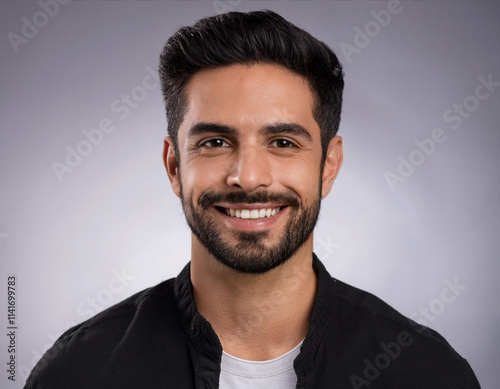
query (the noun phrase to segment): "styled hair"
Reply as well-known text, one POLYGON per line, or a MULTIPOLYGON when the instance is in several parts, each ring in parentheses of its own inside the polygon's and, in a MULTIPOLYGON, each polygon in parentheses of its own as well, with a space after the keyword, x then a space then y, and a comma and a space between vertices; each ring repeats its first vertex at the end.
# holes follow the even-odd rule
POLYGON ((313 115, 321 130, 323 162, 326 155, 328 143, 336 134, 339 126, 342 106, 342 95, 344 83, 342 67, 336 55, 327 45, 272 11, 263 10, 245 13, 239 12, 231 12, 199 20, 192 26, 182 27, 168 39, 160 55, 159 71, 166 109, 169 133, 177 150, 177 134, 187 108, 187 99, 184 88, 192 76, 199 71, 237 64, 246 64, 263 63, 280 65, 295 73, 304 77, 308 82, 315 99, 313 115))

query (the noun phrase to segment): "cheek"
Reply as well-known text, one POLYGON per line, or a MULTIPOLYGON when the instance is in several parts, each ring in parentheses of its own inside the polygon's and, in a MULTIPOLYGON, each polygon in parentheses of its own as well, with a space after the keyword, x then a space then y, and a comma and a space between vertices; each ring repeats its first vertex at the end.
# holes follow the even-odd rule
POLYGON ((297 164, 285 164, 280 169, 281 184, 295 191, 303 200, 303 201, 309 204, 317 199, 320 180, 320 173, 319 164, 303 163, 297 164))
POLYGON ((213 163, 206 161, 199 161, 191 161, 182 166, 181 173, 183 189, 186 192, 192 192, 196 197, 196 193, 201 193, 216 186, 220 186, 220 182, 224 182, 224 166, 219 163, 213 163))

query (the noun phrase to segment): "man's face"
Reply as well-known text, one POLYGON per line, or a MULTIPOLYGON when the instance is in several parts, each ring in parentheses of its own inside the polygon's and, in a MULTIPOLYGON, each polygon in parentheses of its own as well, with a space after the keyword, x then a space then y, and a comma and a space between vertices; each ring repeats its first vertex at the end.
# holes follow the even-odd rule
POLYGON ((238 271, 248 273, 263 273, 285 262, 307 241, 312 239, 312 233, 318 216, 321 198, 327 195, 332 183, 322 175, 320 129, 313 116, 314 97, 305 79, 279 66, 266 64, 236 65, 199 72, 194 75, 186 87, 188 103, 187 111, 178 132, 178 162, 171 147, 166 159, 167 169, 175 192, 181 199, 187 222, 199 242, 220 262, 238 271))

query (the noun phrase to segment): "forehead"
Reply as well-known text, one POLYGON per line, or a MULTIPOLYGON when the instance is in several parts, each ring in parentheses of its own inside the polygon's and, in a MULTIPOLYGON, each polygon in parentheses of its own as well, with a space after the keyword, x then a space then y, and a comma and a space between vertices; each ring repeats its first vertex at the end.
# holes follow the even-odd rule
POLYGON ((184 132, 183 127, 189 127, 200 121, 218 123, 241 129, 253 127, 257 128, 277 122, 287 122, 300 124, 312 131, 318 126, 313 117, 314 96, 305 78, 278 65, 266 64, 238 64, 225 67, 200 71, 194 75, 186 86, 185 91, 188 104, 186 114, 178 133, 184 132))

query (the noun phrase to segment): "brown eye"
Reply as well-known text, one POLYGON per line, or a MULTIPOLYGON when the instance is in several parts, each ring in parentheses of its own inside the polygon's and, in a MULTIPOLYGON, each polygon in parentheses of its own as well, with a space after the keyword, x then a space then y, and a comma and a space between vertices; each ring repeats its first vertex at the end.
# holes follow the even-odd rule
POLYGON ((215 138, 205 141, 206 142, 202 143, 202 146, 214 148, 226 147, 229 145, 225 141, 219 138, 215 138))
POLYGON ((271 145, 278 148, 286 148, 293 147, 294 145, 291 141, 284 139, 279 139, 274 141, 273 141, 271 145))

